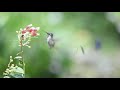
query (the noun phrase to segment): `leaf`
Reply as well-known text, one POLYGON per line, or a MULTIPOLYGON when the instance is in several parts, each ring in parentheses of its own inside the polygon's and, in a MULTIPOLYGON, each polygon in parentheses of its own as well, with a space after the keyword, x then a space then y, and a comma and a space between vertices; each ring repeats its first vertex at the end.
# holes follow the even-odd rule
POLYGON ((21 68, 17 66, 13 68, 11 73, 9 75, 14 78, 24 78, 24 70, 21 68))
POLYGON ((19 73, 15 73, 10 76, 13 78, 24 78, 24 75, 19 73))
POLYGON ((12 78, 9 76, 5 76, 2 78, 12 78))
POLYGON ((17 67, 16 70, 17 73, 21 73, 24 74, 24 70, 20 67, 17 67))

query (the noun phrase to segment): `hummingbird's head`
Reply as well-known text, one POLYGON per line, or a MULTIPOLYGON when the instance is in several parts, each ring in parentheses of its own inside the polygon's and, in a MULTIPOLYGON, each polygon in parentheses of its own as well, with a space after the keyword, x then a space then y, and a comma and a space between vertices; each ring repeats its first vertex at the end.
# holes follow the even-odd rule
POLYGON ((52 37, 53 37, 53 33, 51 33, 45 32, 52 37))

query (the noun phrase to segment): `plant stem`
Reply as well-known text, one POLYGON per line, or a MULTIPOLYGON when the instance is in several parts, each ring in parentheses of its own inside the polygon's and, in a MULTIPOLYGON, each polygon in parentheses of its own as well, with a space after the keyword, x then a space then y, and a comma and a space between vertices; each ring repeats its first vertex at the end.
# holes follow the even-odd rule
POLYGON ((25 64, 23 56, 23 44, 22 40, 23 36, 22 35, 20 43, 21 45, 21 53, 22 61, 24 73, 25 76, 25 64))

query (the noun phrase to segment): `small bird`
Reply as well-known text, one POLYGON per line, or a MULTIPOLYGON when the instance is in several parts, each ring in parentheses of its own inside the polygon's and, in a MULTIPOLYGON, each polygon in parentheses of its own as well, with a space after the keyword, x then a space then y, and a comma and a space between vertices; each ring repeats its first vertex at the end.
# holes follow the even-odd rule
POLYGON ((50 48, 50 49, 54 47, 55 45, 55 41, 53 37, 53 33, 50 33, 46 32, 48 36, 47 38, 47 42, 50 48))

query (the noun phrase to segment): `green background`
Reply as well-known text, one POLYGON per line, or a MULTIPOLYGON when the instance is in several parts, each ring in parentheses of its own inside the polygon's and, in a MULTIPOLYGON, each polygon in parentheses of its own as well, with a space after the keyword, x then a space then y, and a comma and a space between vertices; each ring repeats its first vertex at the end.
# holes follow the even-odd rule
POLYGON ((1 79, 3 76, 2 74, 5 70, 9 61, 9 57, 11 56, 15 57, 15 55, 19 52, 20 48, 19 46, 18 48, 17 36, 16 31, 20 30, 20 28, 24 28, 28 25, 32 23, 34 27, 40 27, 40 32, 39 30, 40 35, 39 38, 32 39, 31 46, 33 48, 30 48, 24 47, 24 57, 26 65, 26 77, 31 78, 50 78, 73 77, 120 77, 119 57, 120 51, 119 53, 120 43, 119 27, 120 25, 120 13, 118 12, 111 13, 103 12, 0 12, 0 75, 1 79), (51 32, 54 34, 56 41, 56 45, 54 49, 50 50, 47 44, 46 40, 47 36, 45 32, 43 31, 51 32), (95 48, 95 41, 98 37, 101 41, 102 47, 100 50, 96 51, 95 48), (80 45, 83 46, 85 52, 84 56, 81 52, 80 45))

